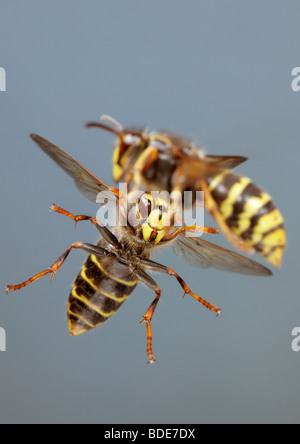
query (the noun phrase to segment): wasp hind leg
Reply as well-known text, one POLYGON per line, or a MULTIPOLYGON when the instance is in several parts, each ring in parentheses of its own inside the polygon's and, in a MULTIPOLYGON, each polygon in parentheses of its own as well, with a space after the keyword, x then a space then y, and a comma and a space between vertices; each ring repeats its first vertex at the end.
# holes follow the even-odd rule
POLYGON ((204 299, 192 292, 184 280, 179 276, 175 270, 171 268, 155 262, 149 259, 141 259, 141 263, 145 266, 146 269, 153 272, 164 273, 175 277, 184 291, 184 296, 188 294, 198 301, 204 306, 211 311, 215 312, 217 316, 221 314, 221 309, 211 304, 204 299))
POLYGON ((148 363, 153 364, 155 361, 152 348, 152 335, 151 320, 160 298, 161 294, 161 289, 155 281, 146 273, 142 269, 134 272, 135 277, 142 283, 151 289, 157 294, 155 298, 147 310, 143 318, 139 324, 146 323, 147 337, 147 349, 148 363))

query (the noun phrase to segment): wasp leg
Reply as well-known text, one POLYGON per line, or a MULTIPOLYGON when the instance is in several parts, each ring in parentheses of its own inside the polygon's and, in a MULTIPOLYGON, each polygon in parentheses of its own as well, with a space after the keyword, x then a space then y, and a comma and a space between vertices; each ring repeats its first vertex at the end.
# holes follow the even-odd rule
POLYGON ((220 226, 223 233, 230 243, 238 249, 242 251, 246 252, 250 254, 253 254, 255 250, 250 246, 246 244, 243 240, 233 233, 224 220, 217 206, 217 205, 210 192, 205 181, 202 180, 200 183, 201 188, 204 192, 205 198, 205 207, 212 215, 220 226))
POLYGON ((199 296, 192 292, 188 286, 183 279, 179 276, 175 270, 171 268, 155 262, 149 259, 140 259, 141 263, 145 266, 147 270, 160 273, 165 273, 176 278, 179 283, 183 289, 185 294, 189 294, 208 309, 215 312, 217 316, 221 314, 221 309, 211 304, 199 296))
POLYGON ((204 208, 205 210, 205 204, 202 202, 196 202, 195 205, 197 207, 204 208))
POLYGON ((51 283, 54 276, 58 270, 62 265, 68 256, 72 249, 79 249, 84 251, 90 254, 93 254, 99 256, 107 256, 111 253, 104 249, 95 245, 90 244, 81 242, 75 242, 70 245, 66 251, 47 269, 31 277, 22 283, 15 285, 6 285, 6 293, 12 290, 18 290, 34 282, 47 274, 51 274, 51 283))
POLYGON ((140 323, 141 324, 145 322, 146 323, 147 337, 147 349, 148 363, 153 364, 155 360, 152 349, 152 335, 151 320, 160 298, 161 294, 161 289, 153 279, 142 270, 134 271, 134 275, 139 279, 139 281, 151 289, 157 294, 155 298, 149 307, 140 323))
POLYGON ((197 233, 197 232, 201 232, 215 234, 219 234, 218 229, 210 227, 204 227, 198 226, 194 225, 196 226, 187 226, 181 227, 175 230, 174 232, 167 236, 164 236, 164 241, 174 240, 177 237, 181 234, 185 233, 187 231, 197 233))
POLYGON ((142 176, 143 174, 158 157, 158 149, 155 147, 150 145, 142 154, 139 158, 135 164, 133 171, 133 179, 134 185, 133 190, 135 191, 139 189, 139 186, 142 182, 142 176))
POLYGON ((93 217, 88 216, 84 215, 74 215, 68 211, 61 208, 54 204, 52 204, 50 208, 50 211, 54 211, 60 214, 62 214, 74 220, 75 222, 75 227, 79 221, 88 220, 95 226, 106 241, 111 245, 116 248, 122 248, 118 240, 109 229, 102 224, 99 220, 93 217))

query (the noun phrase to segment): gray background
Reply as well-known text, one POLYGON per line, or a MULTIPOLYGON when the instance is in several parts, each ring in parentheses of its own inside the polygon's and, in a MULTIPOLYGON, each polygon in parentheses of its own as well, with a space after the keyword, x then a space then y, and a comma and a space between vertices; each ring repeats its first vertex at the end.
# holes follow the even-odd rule
MULTIPOLYGON (((31 422, 158 423, 299 422, 299 386, 300 354, 291 351, 292 329, 300 325, 299 270, 299 128, 300 94, 291 90, 291 70, 299 64, 299 28, 300 6, 298 1, 152 1, 29 1, 0 1, 0 65, 7 70, 7 91, 0 93, 1 200, 0 263, 0 324, 7 332, 7 353, 0 352, 0 423, 31 422), (47 211, 52 201, 76 213, 95 214, 95 206, 78 193, 71 180, 35 146, 27 134, 36 132, 54 141, 110 184, 113 137, 103 132, 83 129, 84 122, 98 119, 102 113, 110 114, 126 125, 144 124, 153 129, 174 129, 204 144, 210 153, 246 155, 251 159, 238 170, 270 192, 285 218, 289 242, 281 268, 270 278, 247 277, 213 270, 202 271, 185 264, 170 251, 161 252, 155 259, 177 269, 193 290, 222 308, 222 316, 217 318, 188 296, 182 301, 182 290, 173 278, 157 275, 156 279, 163 288, 163 297, 153 320, 155 366, 146 365, 146 332, 138 323, 153 298, 151 291, 141 286, 107 324, 82 337, 70 338, 67 331, 66 308, 70 286, 84 259, 83 253, 74 252, 50 286, 48 277, 18 292, 5 295, 5 284, 16 283, 49 266, 70 243, 76 240, 95 242, 97 236, 92 227, 84 223, 75 229, 71 221, 47 211)), ((230 248, 226 240, 218 239, 221 244, 230 248)))

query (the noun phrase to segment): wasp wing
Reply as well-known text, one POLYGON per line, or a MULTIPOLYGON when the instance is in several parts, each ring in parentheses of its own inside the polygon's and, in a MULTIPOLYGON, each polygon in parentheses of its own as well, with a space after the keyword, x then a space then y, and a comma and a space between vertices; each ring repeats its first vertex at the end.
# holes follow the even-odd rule
POLYGON ((234 168, 244 162, 248 160, 248 158, 241 156, 231 156, 211 155, 205 155, 204 159, 202 159, 206 162, 212 163, 221 168, 227 169, 231 169, 234 168))
POLYGON ((108 203, 116 202, 116 196, 110 191, 110 187, 86 168, 56 145, 41 136, 34 134, 29 135, 43 151, 50 157, 70 176, 74 179, 76 186, 82 194, 90 200, 95 203, 99 192, 105 192, 104 196, 108 201, 108 203))
POLYGON ((198 238, 181 235, 174 243, 173 247, 175 254, 183 258, 190 265, 201 268, 207 268, 212 267, 216 269, 244 274, 262 276, 267 276, 272 275, 272 271, 259 263, 237 253, 206 241, 198 238))

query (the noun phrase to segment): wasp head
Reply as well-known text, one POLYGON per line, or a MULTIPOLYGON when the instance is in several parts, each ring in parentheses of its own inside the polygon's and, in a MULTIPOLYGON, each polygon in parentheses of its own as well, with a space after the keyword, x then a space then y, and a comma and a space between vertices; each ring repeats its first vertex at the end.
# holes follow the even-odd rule
POLYGON ((170 226, 170 220, 169 207, 167 203, 160 197, 153 196, 153 195, 148 193, 144 193, 137 201, 137 215, 141 223, 141 230, 143 241, 146 243, 153 243, 156 245, 163 240, 166 233, 166 229, 170 226))

